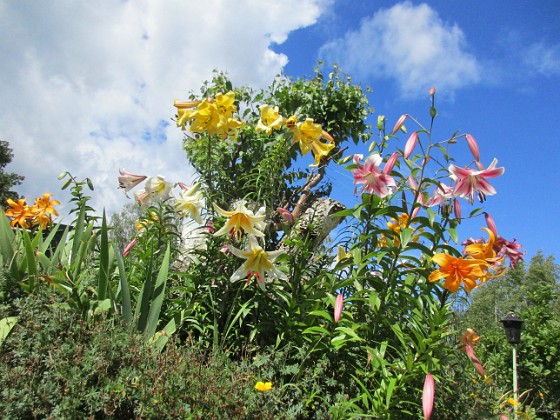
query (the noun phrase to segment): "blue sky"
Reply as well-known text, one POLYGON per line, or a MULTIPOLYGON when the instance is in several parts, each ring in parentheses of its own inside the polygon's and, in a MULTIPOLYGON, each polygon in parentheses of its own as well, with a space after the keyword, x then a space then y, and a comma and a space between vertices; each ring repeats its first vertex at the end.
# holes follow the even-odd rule
MULTIPOLYGON (((371 104, 392 123, 405 112, 427 121, 429 86, 437 86, 436 136, 446 137, 457 130, 470 133, 479 141, 483 164, 488 165, 495 156, 506 169, 505 175, 492 181, 498 192, 484 206, 493 216, 502 235, 508 239, 518 238, 531 258, 540 248, 547 254, 559 255, 560 203, 556 182, 560 151, 555 125, 560 105, 560 2, 553 0, 480 1, 442 0, 427 3, 363 0, 288 0, 252 1, 108 0, 98 3, 69 0, 50 2, 0 0, 0 138, 10 142, 16 157, 8 169, 27 177, 19 192, 30 199, 50 190, 60 196, 58 174, 67 169, 79 178, 91 177, 96 185, 94 204, 112 212, 127 202, 115 187, 119 166, 136 173, 163 174, 170 180, 187 182, 194 176, 180 151, 181 133, 169 122, 174 113, 172 101, 197 88, 216 69, 227 71, 235 83, 265 87, 278 72, 293 76, 311 75, 318 59, 339 64, 358 84, 372 86, 371 104)), ((464 225, 461 237, 480 236, 481 219, 464 225)), ((465 146, 456 158, 471 162, 465 146)), ((332 174, 335 189, 346 173, 332 174)), ((342 202, 352 201, 340 190, 342 202)))

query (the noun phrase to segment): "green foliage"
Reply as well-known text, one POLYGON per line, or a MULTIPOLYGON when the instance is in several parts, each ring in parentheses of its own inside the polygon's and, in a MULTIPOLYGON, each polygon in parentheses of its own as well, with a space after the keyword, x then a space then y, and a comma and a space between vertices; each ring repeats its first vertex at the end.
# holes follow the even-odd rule
MULTIPOLYGON (((557 303, 560 296, 559 275, 559 268, 552 257, 545 257, 540 252, 532 258, 527 268, 522 263, 502 277, 493 280, 471 294, 469 308, 458 316, 462 326, 473 328, 481 335, 480 345, 477 349, 477 356, 481 359, 496 390, 495 394, 505 395, 512 392, 512 347, 507 343, 500 320, 512 309, 523 319, 521 342, 517 347, 518 359, 518 379, 520 390, 526 392, 522 400, 526 407, 532 407, 541 417, 550 418, 560 415, 560 392, 560 366, 557 353, 560 346, 560 320, 557 303)), ((491 400, 479 399, 477 404, 488 409, 496 405, 496 399, 491 400)))
POLYGON ((12 162, 14 155, 7 141, 0 141, 0 202, 3 208, 5 208, 7 199, 17 200, 20 196, 16 192, 12 191, 13 187, 21 184, 25 177, 14 173, 5 172, 5 167, 12 162))
MULTIPOLYGON (((507 369, 491 357, 501 353, 496 330, 488 329, 483 346, 496 346, 483 351, 491 381, 476 380, 468 358, 458 348, 458 329, 468 325, 466 316, 453 318, 458 298, 431 275, 436 269, 432 258, 439 253, 461 258, 457 227, 462 219, 455 198, 444 192, 441 184, 449 175, 452 147, 462 135, 436 140, 434 94, 431 98, 429 125, 425 126, 406 113, 403 118, 418 126, 412 137, 417 153, 411 154, 410 138, 402 149, 398 137, 404 126, 387 133, 383 115, 378 118, 378 136, 374 141, 366 121, 371 111, 364 91, 336 67, 326 77, 318 68, 311 80, 277 78, 266 91, 234 87, 224 74, 218 73, 191 102, 178 105, 178 120, 233 91, 236 115, 244 124, 234 134, 195 129, 185 137, 184 150, 198 174, 206 202, 201 214, 207 221, 200 226, 184 221, 175 212, 179 198, 146 190, 149 205, 136 216, 128 212, 111 220, 96 215, 88 203, 92 183, 63 172, 64 188, 71 187, 74 219, 55 245, 53 239, 61 227, 56 225, 46 238, 37 230, 12 229, 4 217, 0 218, 0 249, 4 270, 3 297, 7 303, 0 320, 18 318, 4 340, 4 365, 5 397, 11 403, 5 416, 196 417, 344 418, 349 417, 414 418, 420 417, 422 388, 427 372, 434 376, 438 385, 436 412, 443 417, 490 416, 504 410, 502 382, 507 369), (257 131, 261 105, 275 106, 284 117, 312 118, 326 142, 332 136, 337 147, 319 156, 317 168, 304 166, 293 128, 257 131), (351 209, 326 198, 331 192, 325 174, 334 162, 363 175, 368 183, 361 192, 361 200, 351 209), (375 155, 376 173, 357 155, 343 156, 349 140, 375 155), (273 381, 273 389, 263 396, 251 388, 257 380, 273 381), (228 220, 233 201, 245 200, 248 211, 228 220), (345 299, 338 317, 333 313, 339 294, 345 299), (48 351, 47 336, 60 337, 48 351), (45 380, 36 379, 31 372, 42 372, 45 380), (385 194, 374 182, 387 184, 385 194)), ((487 283, 502 293, 501 280, 520 285, 528 326, 534 318, 550 322, 550 329, 527 347, 538 355, 524 367, 528 374, 545 378, 546 392, 552 395, 557 365, 541 346, 556 339, 553 320, 557 274, 549 276, 550 264, 542 270, 535 265, 526 282, 517 272, 487 283)), ((307 133, 307 147, 321 148, 328 144, 307 133)), ((480 310, 473 319, 488 323, 488 311, 480 310)), ((488 297, 481 305, 498 305, 496 297, 488 297)), ((481 209, 473 208, 468 217, 478 217, 481 209)), ((190 194, 190 206, 203 206, 190 194)), ((179 184, 183 195, 189 188, 179 184)))
POLYGON ((233 364, 220 354, 206 354, 188 346, 169 346, 165 353, 155 352, 137 335, 109 319, 100 319, 93 328, 80 320, 70 311, 64 308, 64 301, 43 286, 33 294, 0 307, 0 318, 13 311, 18 313, 19 321, 0 349, 0 386, 3 402, 0 406, 0 417, 7 419, 34 418, 113 418, 120 419, 153 418, 240 418, 244 417, 275 418, 270 413, 270 395, 259 395, 254 390, 255 378, 246 366, 233 364))

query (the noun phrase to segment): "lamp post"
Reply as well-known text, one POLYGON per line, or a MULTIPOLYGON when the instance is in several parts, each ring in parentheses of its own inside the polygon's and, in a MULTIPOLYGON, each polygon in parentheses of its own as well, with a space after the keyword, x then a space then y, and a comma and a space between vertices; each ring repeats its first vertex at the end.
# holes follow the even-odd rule
MULTIPOLYGON (((506 335, 507 341, 512 344, 513 352, 513 397, 517 403, 518 397, 517 365, 517 356, 516 345, 520 343, 521 329, 523 321, 511 310, 501 321, 503 325, 506 335)), ((516 419, 518 417, 515 415, 516 419)))

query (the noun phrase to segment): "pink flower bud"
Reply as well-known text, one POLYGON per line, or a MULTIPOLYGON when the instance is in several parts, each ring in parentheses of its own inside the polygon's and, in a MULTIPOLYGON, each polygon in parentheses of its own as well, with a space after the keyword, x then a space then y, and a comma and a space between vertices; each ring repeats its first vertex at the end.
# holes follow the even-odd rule
POLYGON ((391 155, 386 164, 383 171, 386 174, 390 174, 398 158, 398 154, 396 152, 391 155))
POLYGON ((405 121, 408 116, 408 114, 403 114, 397 121, 392 131, 392 134, 395 134, 403 125, 405 121))
POLYGON ((486 213, 484 213, 487 226, 492 232, 495 236, 497 238, 498 238, 497 227, 490 214, 486 213))
POLYGON ((431 417, 433 409, 434 400, 435 394, 435 388, 434 379, 432 375, 428 373, 425 378, 422 397, 422 404, 424 419, 427 420, 431 417))
POLYGON ((292 213, 289 210, 279 207, 277 209, 278 212, 287 223, 291 225, 294 223, 294 217, 292 213))
POLYGON ((122 253, 122 256, 125 257, 129 254, 131 250, 136 244, 138 242, 138 238, 134 238, 131 242, 128 243, 122 253))
POLYGON ((474 157, 476 161, 480 161, 480 155, 478 145, 476 141, 472 135, 468 134, 465 136, 470 150, 474 157))
POLYGON ((454 200, 454 213, 455 217, 459 222, 461 219, 461 209, 460 202, 456 197, 454 200))
POLYGON ((435 86, 432 86, 429 91, 429 95, 432 96, 434 96, 436 92, 436 90, 435 86))
POLYGON ((342 294, 338 294, 336 300, 334 310, 334 323, 338 323, 340 319, 342 314, 343 304, 343 296, 342 294))
POLYGON ((416 131, 411 134, 405 145, 403 157, 407 160, 413 151, 418 141, 418 134, 416 131))
POLYGON ((480 361, 475 354, 472 346, 467 344, 468 345, 465 345, 464 349, 471 362, 481 377, 485 377, 485 370, 480 361))
POLYGON ((418 190, 416 189, 418 188, 414 178, 413 178, 411 174, 408 178, 408 182, 410 187, 414 190, 418 190))

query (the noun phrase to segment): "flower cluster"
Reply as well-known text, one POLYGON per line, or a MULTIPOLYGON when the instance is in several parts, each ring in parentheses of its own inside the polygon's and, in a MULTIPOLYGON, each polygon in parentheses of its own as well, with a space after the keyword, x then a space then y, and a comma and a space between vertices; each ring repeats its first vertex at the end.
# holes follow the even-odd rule
POLYGON ((178 215, 185 217, 190 217, 198 223, 202 225, 201 210, 204 205, 204 199, 199 182, 190 187, 185 184, 180 182, 176 184, 180 190, 179 194, 175 197, 172 193, 174 184, 167 181, 162 175, 148 177, 144 175, 135 175, 120 168, 119 186, 127 196, 129 191, 141 183, 145 181, 144 188, 134 192, 135 199, 139 204, 144 206, 151 203, 172 198, 173 200, 173 208, 178 215))
POLYGON ((237 108, 234 104, 235 100, 235 93, 231 91, 224 94, 219 92, 215 98, 207 98, 201 101, 180 102, 176 100, 174 106, 178 109, 177 120, 177 126, 184 130, 188 122, 190 132, 201 134, 216 135, 222 139, 231 138, 236 138, 238 130, 243 124, 240 120, 235 119, 233 115, 237 108))
POLYGON ((454 257, 448 254, 442 253, 435 254, 431 260, 441 266, 440 268, 431 273, 428 279, 431 283, 445 278, 444 288, 452 292, 456 292, 462 283, 466 291, 469 292, 491 278, 501 275, 505 271, 501 266, 504 258, 497 256, 494 250, 495 237, 493 232, 489 229, 483 228, 489 234, 489 240, 485 243, 474 243, 466 246, 463 253, 465 257, 454 257))
MULTIPOLYGON (((275 260, 283 251, 265 251, 256 239, 265 237, 264 230, 266 226, 264 222, 266 211, 265 207, 261 207, 256 213, 246 207, 246 201, 240 200, 233 205, 234 209, 230 211, 223 209, 215 204, 213 205, 215 212, 227 219, 224 225, 213 235, 218 236, 228 235, 237 242, 242 241, 243 237, 247 236, 245 249, 239 249, 230 245, 226 249, 236 256, 246 260, 233 274, 230 279, 233 282, 246 277, 248 282, 255 276, 260 289, 265 289, 265 278, 277 278, 287 280, 287 276, 273 265, 275 260)), ((154 201, 172 199, 172 206, 175 212, 181 216, 190 217, 202 226, 204 222, 201 215, 205 202, 200 183, 189 187, 182 183, 177 183, 181 193, 177 196, 171 195, 174 185, 161 176, 151 177, 133 174, 120 169, 119 184, 126 194, 133 188, 145 181, 144 187, 134 193, 136 200, 139 204, 144 205, 154 201)), ((137 242, 136 238, 126 248, 124 253, 125 257, 137 242)))
POLYGON ((15 201, 11 199, 7 199, 6 201, 9 207, 5 214, 12 219, 10 223, 12 227, 19 226, 26 229, 31 227, 40 226, 43 230, 50 224, 52 223, 52 215, 57 216, 59 215, 57 211, 53 206, 61 204, 58 200, 51 200, 52 193, 46 193, 41 196, 43 197, 36 198, 34 205, 28 206, 25 198, 19 199, 15 201))
POLYGON ((267 274, 269 279, 275 278, 285 280, 288 278, 284 273, 274 266, 275 259, 284 252, 280 251, 265 251, 259 243, 257 238, 263 238, 265 226, 264 220, 266 211, 265 207, 261 207, 256 214, 251 210, 246 207, 246 201, 242 200, 234 203, 234 210, 227 211, 214 204, 215 211, 228 219, 221 229, 214 233, 215 236, 228 235, 239 243, 244 235, 247 235, 246 246, 244 250, 239 249, 230 245, 227 249, 233 254, 238 257, 246 260, 233 274, 230 278, 232 282, 237 281, 243 278, 247 278, 247 283, 256 276, 258 286, 265 291, 265 281, 267 274))
MULTIPOLYGON (((231 91, 225 94, 218 93, 215 99, 209 98, 200 101, 180 102, 176 100, 174 105, 177 109, 177 126, 185 130, 188 123, 190 132, 201 134, 206 134, 210 136, 216 135, 223 139, 237 137, 237 131, 244 123, 233 118, 233 114, 236 110, 234 93, 231 91)), ((293 137, 292 144, 298 143, 303 156, 311 151, 315 161, 311 166, 318 166, 323 158, 327 157, 335 146, 335 142, 331 135, 311 118, 306 118, 303 122, 298 122, 298 116, 294 115, 286 119, 280 113, 278 108, 265 104, 259 107, 260 117, 255 128, 256 132, 262 132, 270 135, 275 130, 281 130, 284 126, 290 131, 293 137)))

